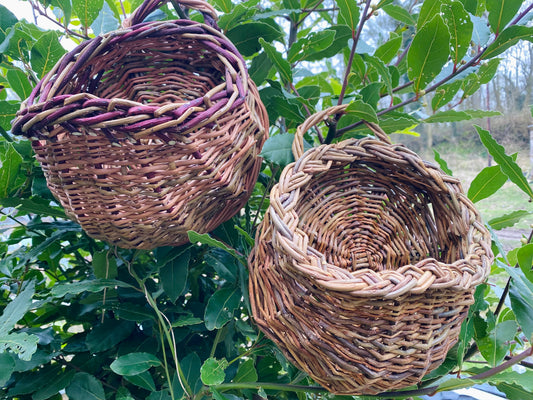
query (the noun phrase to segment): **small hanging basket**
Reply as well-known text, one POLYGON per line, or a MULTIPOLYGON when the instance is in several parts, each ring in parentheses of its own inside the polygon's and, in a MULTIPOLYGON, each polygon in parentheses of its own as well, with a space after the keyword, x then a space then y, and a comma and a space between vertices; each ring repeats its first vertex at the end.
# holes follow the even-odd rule
POLYGON ((333 115, 343 113, 347 106, 341 105, 313 115, 298 128, 293 146, 296 161, 285 168, 278 183, 271 191, 269 208, 257 234, 256 243, 249 260, 251 306, 256 323, 281 349, 289 360, 332 393, 349 395, 374 394, 415 384, 443 362, 448 351, 457 341, 461 325, 473 300, 474 288, 486 278, 492 262, 491 241, 477 211, 463 193, 459 182, 403 146, 391 144, 386 134, 377 126, 368 124, 377 138, 352 139, 312 149, 303 154, 303 136, 306 131, 333 115))
POLYGON ((237 213, 250 196, 259 172, 261 161, 259 154, 268 134, 268 118, 255 86, 249 77, 243 59, 235 47, 217 28, 215 10, 202 0, 182 0, 180 4, 203 13, 205 24, 186 19, 142 23, 147 16, 167 0, 146 0, 125 23, 128 27, 89 40, 65 55, 37 86, 23 105, 13 125, 13 133, 31 138, 37 160, 41 163, 49 188, 65 209, 67 215, 78 222, 89 235, 125 248, 148 249, 164 245, 174 246, 188 242, 187 231, 208 232, 237 213))

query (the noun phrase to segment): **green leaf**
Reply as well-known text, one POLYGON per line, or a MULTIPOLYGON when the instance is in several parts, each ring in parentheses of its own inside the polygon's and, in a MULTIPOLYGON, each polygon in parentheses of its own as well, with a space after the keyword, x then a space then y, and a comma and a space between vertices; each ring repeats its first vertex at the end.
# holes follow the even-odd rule
POLYGON ((40 78, 43 78, 46 73, 50 71, 59 60, 66 52, 66 51, 61 45, 58 38, 58 33, 54 31, 50 31, 41 36, 41 37, 32 47, 30 55, 31 59, 30 60, 32 68, 40 78))
POLYGON ((20 106, 20 102, 6 101, 0 101, 0 127, 8 132, 11 128, 11 122, 16 116, 16 114, 19 110, 20 106))
POLYGON ((98 280, 83 281, 72 283, 67 283, 59 284, 54 286, 51 291, 51 295, 58 298, 66 296, 67 294, 76 295, 87 291, 89 292, 96 293, 102 291, 106 288, 124 287, 136 289, 135 287, 122 281, 116 280, 108 280, 100 279, 98 280))
MULTIPOLYGON (((64 26, 68 26, 70 22, 72 14, 72 7, 71 0, 64 1, 62 0, 51 0, 50 3, 53 7, 57 7, 62 11, 64 19, 64 26)), ((57 10, 54 10, 55 15, 57 10)))
POLYGON ((454 97, 462 86, 462 80, 458 80, 451 83, 440 86, 435 92, 435 94, 432 100, 432 109, 434 112, 438 109, 444 106, 450 102, 454 97))
POLYGON ((369 104, 376 110, 378 103, 381 98, 380 94, 381 92, 381 88, 383 87, 383 83, 379 82, 372 82, 361 89, 359 93, 361 96, 363 102, 369 104))
POLYGON ((348 40, 352 38, 352 33, 351 29, 344 25, 335 25, 328 27, 327 31, 335 31, 335 36, 333 42, 329 46, 322 50, 318 50, 315 46, 314 51, 306 53, 305 58, 306 61, 318 61, 327 58, 333 57, 341 51, 347 46, 348 40))
POLYGON ((219 248, 227 252, 239 260, 241 258, 236 252, 235 250, 227 246, 223 243, 213 238, 208 234, 199 234, 193 231, 188 231, 188 238, 191 243, 198 243, 207 245, 213 247, 219 248))
POLYGON ((253 58, 249 71, 250 76, 253 80, 258 87, 267 79, 270 72, 273 66, 272 62, 266 53, 267 52, 263 52, 253 58))
MULTIPOLYGON (((512 212, 503 216, 491 219, 488 223, 493 229, 498 230, 505 229, 503 228, 511 227, 520 221, 523 217, 533 214, 526 210, 518 210, 513 212, 512 212)), ((491 168, 493 167, 488 167, 491 168)))
POLYGON ((517 330, 517 325, 515 321, 511 320, 507 320, 496 324, 493 330, 486 336, 477 341, 481 354, 489 364, 493 367, 501 363, 511 347, 511 342, 515 337, 517 330))
POLYGON ((392 94, 393 87, 392 82, 391 72, 390 71, 383 61, 376 57, 365 54, 363 57, 364 61, 372 67, 367 69, 367 73, 370 73, 372 69, 375 69, 381 78, 387 89, 387 94, 392 94))
POLYGON ((203 323, 203 320, 199 318, 195 317, 191 314, 189 314, 184 316, 180 316, 176 321, 172 322, 172 327, 181 327, 200 324, 201 323, 203 323))
POLYGON ((154 355, 146 352, 137 352, 131 353, 119 357, 111 363, 110 367, 112 371, 119 375, 137 375, 148 370, 149 368, 161 365, 161 361, 154 355))
POLYGON ((75 375, 75 371, 67 371, 62 373, 54 379, 50 380, 50 384, 46 385, 42 387, 32 395, 32 400, 45 400, 57 394, 68 386, 72 381, 75 375))
POLYGON ((490 196, 497 192, 505 183, 508 179, 506 175, 501 170, 500 166, 496 165, 494 166, 484 168, 473 180, 468 191, 468 198, 474 203, 490 196))
POLYGON ((94 35, 101 35, 119 28, 120 24, 119 20, 116 18, 114 13, 108 4, 104 2, 103 6, 97 17, 93 21, 90 26, 93 31, 94 35))
POLYGON ((487 62, 483 62, 480 67, 477 73, 479 77, 480 84, 487 84, 492 80, 496 73, 498 69, 500 63, 500 59, 496 58, 491 59, 487 62))
POLYGON ((417 23, 413 17, 407 10, 400 6, 391 4, 386 6, 382 7, 383 11, 396 20, 405 24, 408 26, 413 26, 417 23))
POLYGON ((357 100, 350 103, 350 104, 346 109, 346 113, 353 115, 361 119, 369 122, 378 123, 378 119, 375 111, 373 107, 365 103, 361 100, 357 100))
POLYGON ((440 14, 441 10, 441 5, 443 4, 443 0, 425 0, 422 4, 419 14, 417 22, 417 28, 420 30, 425 24, 433 19, 435 15, 440 14))
POLYGON ((35 292, 35 281, 31 281, 26 284, 17 296, 11 301, 7 305, 4 309, 2 314, 0 317, 0 334, 6 334, 13 330, 17 322, 23 318, 25 314, 29 311, 32 305, 32 298, 35 292))
POLYGON ((274 163, 283 166, 287 165, 292 162, 294 162, 294 157, 292 151, 292 144, 294 140, 294 134, 277 134, 279 135, 274 135, 268 138, 264 145, 262 150, 261 155, 266 161, 274 163))
POLYGON ((497 389, 505 394, 506 396, 505 398, 509 400, 522 400, 530 398, 532 392, 519 385, 503 382, 496 385, 497 389))
POLYGON ((290 63, 294 63, 298 61, 309 59, 313 59, 316 54, 325 50, 332 44, 337 33, 333 30, 329 29, 317 32, 312 32, 308 35, 300 39, 292 45, 288 52, 287 58, 290 63))
MULTIPOLYGON (((491 377, 490 380, 491 383, 505 383, 512 384, 520 386, 525 389, 530 393, 533 392, 533 371, 529 370, 522 372, 508 370, 491 377)), ((527 398, 527 396, 520 399, 521 400, 527 398)))
POLYGON ((71 0, 73 10, 80 20, 82 26, 88 28, 98 16, 101 9, 102 9, 104 1, 102 0, 71 0))
POLYGON ((223 383, 225 378, 225 370, 228 366, 228 362, 225 358, 218 360, 214 358, 208 358, 203 364, 200 369, 201 377, 202 382, 206 385, 217 385, 223 383))
POLYGON ((204 257, 206 263, 212 267, 220 278, 225 280, 231 283, 237 282, 238 276, 238 266, 236 263, 234 258, 226 252, 220 249, 214 248, 207 253, 204 257))
POLYGON ((116 395, 115 400, 135 400, 135 399, 127 388, 123 386, 121 386, 117 391, 116 395))
POLYGON ((241 294, 238 288, 223 288, 218 290, 210 297, 206 307, 204 319, 206 328, 209 330, 219 329, 232 319, 234 314, 234 310, 239 307, 241 300, 241 294))
POLYGON ((486 8, 488 12, 488 20, 491 27, 494 33, 498 35, 501 30, 516 16, 522 4, 522 0, 486 0, 486 8))
POLYGON ((299 103, 292 99, 288 99, 280 96, 276 96, 271 99, 270 104, 275 107, 280 116, 285 118, 290 121, 293 121, 298 124, 303 122, 305 119, 301 112, 299 108, 299 103))
POLYGON ((10 68, 7 72, 6 77, 10 86, 17 94, 21 100, 25 100, 31 94, 32 88, 27 76, 23 71, 18 68, 10 68))
POLYGON ((472 110, 468 109, 470 110, 464 110, 464 113, 465 112, 473 118, 471 119, 478 119, 504 115, 502 113, 498 111, 482 110, 472 110))
POLYGON ((463 4, 466 11, 474 15, 476 14, 478 5, 478 0, 460 0, 463 4))
POLYGON ((187 282, 189 269, 190 251, 186 249, 179 257, 175 258, 160 268, 159 273, 163 289, 172 302, 175 303, 178 298, 182 295, 187 285, 187 282))
POLYGON ((354 34, 356 32, 359 21, 360 11, 357 2, 352 0, 335 0, 336 3, 339 9, 339 14, 338 23, 343 24, 349 27, 354 34))
POLYGON ((11 143, 4 142, 0 142, 0 197, 7 197, 23 183, 19 176, 20 168, 22 164, 23 160, 22 156, 18 153, 11 143))
POLYGON ((10 350, 14 353, 17 354, 20 359, 28 362, 36 351, 39 340, 38 336, 29 334, 24 332, 13 332, 8 334, 6 333, 0 332, 0 353, 10 350))
POLYGON ((434 149, 433 149, 435 160, 439 165, 442 170, 447 174, 451 176, 453 175, 453 173, 449 168, 445 160, 441 158, 441 157, 438 151, 434 149))
MULTIPOLYGON (((200 378, 200 371, 202 363, 200 357, 195 353, 193 352, 188 354, 182 359, 180 363, 182 368, 183 374, 186 380, 189 384, 194 394, 198 393, 202 387, 202 382, 200 378)), ((178 399, 182 397, 184 393, 183 389, 180 383, 179 377, 175 374, 173 379, 172 386, 175 397, 178 399)))
POLYGON ((95 277, 99 279, 114 279, 117 277, 118 273, 116 260, 113 255, 110 251, 103 251, 99 252, 95 252, 93 255, 92 265, 95 277))
POLYGON ((499 263, 507 272, 512 278, 509 294, 513 311, 516 317, 516 319, 526 337, 530 340, 533 336, 533 283, 528 280, 524 275, 521 269, 516 269, 499 263))
POLYGON ((292 82, 292 71, 291 67, 289 63, 276 49, 273 45, 267 42, 263 38, 259 38, 259 42, 268 56, 271 61, 279 73, 281 78, 283 82, 292 82))
POLYGON ((390 63, 394 59, 398 53, 401 47, 402 41, 402 37, 398 35, 395 35, 376 49, 374 56, 378 58, 386 64, 390 63))
POLYGON ((448 27, 450 35, 450 54, 454 65, 458 65, 465 55, 469 47, 473 30, 473 24, 468 14, 461 3, 457 1, 454 1, 450 3, 443 3, 441 7, 445 23, 448 27))
POLYGON ((3 387, 10 378, 12 374, 15 370, 15 361, 11 355, 7 352, 2 352, 4 353, 0 353, 0 387, 3 387))
POLYGON ((102 383, 93 376, 84 372, 79 372, 74 377, 70 384, 66 389, 66 393, 70 400, 105 400, 105 395, 102 383))
POLYGON ((220 10, 224 12, 225 14, 230 13, 234 6, 231 0, 213 0, 213 4, 220 10))
POLYGON ((93 353, 105 351, 111 349, 124 340, 128 338, 135 328, 135 324, 129 321, 125 321, 112 319, 107 319, 103 323, 96 326, 87 334, 86 340, 86 344, 89 350, 93 353))
POLYGON ((533 41, 533 27, 522 26, 518 25, 512 25, 505 29, 500 34, 493 43, 489 45, 485 52, 482 54, 481 59, 487 59, 492 58, 502 53, 509 48, 515 45, 518 41, 522 39, 524 40, 533 41))
POLYGON ((445 110, 447 111, 442 111, 434 114, 424 120, 424 122, 429 123, 437 123, 454 122, 459 121, 468 120, 472 118, 469 114, 463 111, 449 110, 445 110))
POLYGON ((495 141, 487 130, 485 130, 478 126, 475 126, 482 142, 496 162, 499 164, 504 174, 533 200, 533 191, 522 171, 510 155, 509 157, 505 152, 504 148, 495 141))
POLYGON ((160 391, 155 391, 150 394, 146 399, 147 400, 171 400, 172 398, 170 393, 169 390, 162 390, 160 391))
POLYGON ((155 383, 149 371, 144 372, 136 375, 130 375, 132 376, 124 375, 124 379, 135 385, 150 391, 156 391, 155 383))
POLYGON ((226 34, 229 39, 233 42, 242 55, 247 56, 251 56, 260 51, 262 47, 259 41, 260 38, 267 42, 273 42, 271 41, 282 39, 282 32, 271 25, 263 22, 248 22, 250 23, 240 24, 229 30, 226 34))
POLYGON ((18 21, 17 17, 3 5, 0 4, 0 45, 6 37, 7 29, 15 25, 18 21))
POLYGON ((409 79, 414 80, 414 89, 417 94, 423 89, 436 77, 448 60, 450 35, 447 28, 440 15, 436 15, 433 19, 422 26, 416 34, 409 49, 407 57, 408 71, 409 79))
POLYGON ((257 372, 255 368, 254 361, 253 359, 248 359, 239 365, 236 376, 234 377, 233 382, 257 382, 258 378, 257 372))
MULTIPOLYGON (((53 207, 49 205, 49 201, 35 197, 31 199, 11 198, 0 198, 0 204, 4 207, 10 207, 17 208, 20 212, 25 213, 30 213, 37 214, 43 216, 47 216, 66 219, 66 216, 61 208, 57 207, 53 207)), ((81 231, 81 227, 79 230, 81 231)))
POLYGON ((518 263, 525 276, 529 281, 533 283, 533 242, 525 245, 518 249, 517 256, 518 263))

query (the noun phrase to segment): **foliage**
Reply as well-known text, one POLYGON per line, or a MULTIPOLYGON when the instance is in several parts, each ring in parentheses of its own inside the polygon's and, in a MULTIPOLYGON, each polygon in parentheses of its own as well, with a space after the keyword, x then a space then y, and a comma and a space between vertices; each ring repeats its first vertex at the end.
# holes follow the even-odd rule
MULTIPOLYGON (((309 146, 368 134, 362 120, 378 122, 387 133, 406 132, 423 123, 445 123, 494 115, 482 110, 455 111, 451 108, 492 80, 503 52, 523 40, 533 41, 533 28, 528 23, 533 4, 520 0, 436 0, 416 1, 292 0, 248 1, 211 0, 220 13, 219 25, 242 52, 270 115, 271 137, 265 145, 263 169, 253 195, 243 212, 208 235, 190 232, 191 245, 147 251, 123 250, 89 238, 76 224, 68 220, 47 189, 41 168, 34 161, 29 142, 10 135, 10 122, 32 89, 67 50, 62 47, 114 29, 141 3, 137 0, 29 0, 36 14, 54 24, 55 29, 44 29, 16 16, 0 4, 0 195, 3 241, 0 245, 0 392, 3 398, 42 400, 62 398, 60 392, 72 399, 156 399, 203 398, 228 399, 257 398, 306 399, 326 392, 293 367, 253 324, 249 311, 246 258, 251 249, 256 228, 268 203, 268 192, 285 165, 292 161, 291 145, 295 127, 314 111, 345 102, 351 103, 346 114, 331 121, 328 131, 305 136, 309 146), (433 93, 429 118, 418 112, 429 93, 433 93)), ((509 282, 498 298, 486 284, 479 287, 457 344, 450 352, 445 362, 418 386, 380 397, 405 398, 489 382, 515 400, 533 391, 531 369, 521 374, 508 368, 518 363, 531 368, 523 359, 532 353, 530 341, 533 330, 533 287, 531 235, 517 250, 505 251, 494 234, 493 248, 497 257, 492 273, 504 275, 509 282), (474 356, 482 365, 468 362, 474 356)), ((513 158, 484 129, 476 131, 498 165, 481 170, 467 194, 474 202, 492 196, 510 178, 528 198, 533 196, 532 188, 513 158)), ((494 230, 510 226, 530 214, 525 210, 517 210, 493 221, 494 230)), ((149 18, 177 18, 176 10, 166 5, 149 18)), ((436 153, 437 160, 445 170, 446 162, 436 153)))

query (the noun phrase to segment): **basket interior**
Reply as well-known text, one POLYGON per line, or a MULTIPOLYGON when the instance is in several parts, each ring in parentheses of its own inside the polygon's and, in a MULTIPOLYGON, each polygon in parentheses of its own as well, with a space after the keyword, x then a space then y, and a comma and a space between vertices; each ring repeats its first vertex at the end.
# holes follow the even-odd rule
POLYGON ((302 190, 295 211, 299 216, 299 227, 309 236, 309 246, 324 254, 329 263, 351 271, 367 268, 377 271, 399 268, 408 264, 414 264, 426 258, 433 258, 440 262, 449 264, 463 257, 468 249, 466 233, 457 235, 461 214, 452 209, 449 192, 437 193, 424 183, 424 177, 407 172, 405 167, 400 171, 391 167, 390 163, 370 162, 357 162, 347 166, 334 166, 326 172, 316 175, 302 190))
POLYGON ((65 88, 63 93, 90 93, 104 99, 124 99, 151 105, 162 105, 172 103, 184 103, 199 98, 225 80, 225 68, 215 52, 207 48, 200 41, 175 35, 147 37, 129 41, 119 41, 107 46, 104 50, 92 57, 65 88))

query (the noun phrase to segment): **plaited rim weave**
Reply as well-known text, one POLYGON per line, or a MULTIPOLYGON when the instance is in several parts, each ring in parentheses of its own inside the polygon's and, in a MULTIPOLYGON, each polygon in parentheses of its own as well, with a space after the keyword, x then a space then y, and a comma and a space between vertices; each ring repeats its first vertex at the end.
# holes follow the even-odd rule
POLYGON ((179 1, 182 6, 199 10, 204 15, 204 23, 187 20, 141 22, 167 0, 146 0, 124 24, 124 28, 86 41, 65 55, 39 83, 23 104, 13 124, 12 133, 30 138, 38 160, 42 165, 49 188, 65 209, 66 214, 79 223, 90 236, 127 248, 149 249, 160 246, 175 246, 188 242, 187 231, 208 232, 237 213, 250 196, 260 170, 262 145, 268 136, 268 117, 254 83, 249 77, 242 57, 231 41, 217 27, 215 10, 204 1, 194 0, 179 1))
POLYGON ((297 130, 292 148, 296 161, 285 168, 270 194, 270 205, 257 233, 256 243, 249 260, 251 305, 255 321, 294 364, 331 392, 348 395, 375 394, 416 384, 426 374, 440 365, 458 337, 461 324, 467 314, 475 288, 488 274, 493 257, 490 248, 490 235, 482 223, 477 211, 463 193, 459 182, 403 146, 391 144, 386 134, 377 125, 367 124, 377 138, 350 139, 331 145, 323 145, 303 153, 303 136, 311 127, 345 111, 347 104, 331 108, 310 117, 297 130))

